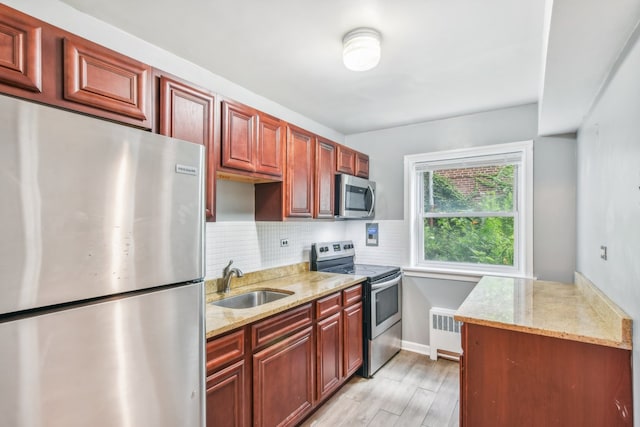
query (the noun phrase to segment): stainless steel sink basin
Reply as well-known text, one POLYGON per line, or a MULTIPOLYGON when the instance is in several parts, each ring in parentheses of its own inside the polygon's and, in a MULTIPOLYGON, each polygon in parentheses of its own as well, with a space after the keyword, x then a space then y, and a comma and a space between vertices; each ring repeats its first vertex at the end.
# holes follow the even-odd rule
POLYGON ((293 292, 268 290, 257 290, 225 298, 210 303, 210 304, 222 307, 237 309, 241 309, 250 308, 258 306, 284 298, 293 294, 293 292))

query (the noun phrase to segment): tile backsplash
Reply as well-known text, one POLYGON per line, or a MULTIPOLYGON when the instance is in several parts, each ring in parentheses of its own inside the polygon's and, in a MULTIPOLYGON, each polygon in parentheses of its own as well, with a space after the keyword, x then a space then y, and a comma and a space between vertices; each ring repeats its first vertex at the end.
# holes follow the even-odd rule
POLYGON ((250 272, 309 261, 309 251, 313 242, 349 239, 353 240, 356 247, 356 262, 363 263, 394 265, 402 265, 407 257, 408 245, 404 236, 404 221, 378 221, 380 229, 380 247, 366 247, 365 242, 365 223, 369 221, 306 221, 274 222, 223 221, 206 224, 206 279, 221 278, 223 269, 232 258, 235 266, 246 272, 250 272), (288 239, 288 247, 280 247, 280 239, 288 239))

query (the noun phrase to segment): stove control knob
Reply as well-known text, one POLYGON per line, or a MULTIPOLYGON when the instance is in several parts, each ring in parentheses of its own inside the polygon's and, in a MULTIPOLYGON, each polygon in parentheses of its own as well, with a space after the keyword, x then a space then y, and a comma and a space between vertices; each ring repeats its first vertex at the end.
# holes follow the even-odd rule
POLYGON ((326 252, 330 251, 329 250, 329 249, 326 245, 324 248, 325 253, 326 252))
POLYGON ((320 251, 321 253, 325 251, 325 248, 324 247, 320 247, 319 249, 319 253, 320 251))

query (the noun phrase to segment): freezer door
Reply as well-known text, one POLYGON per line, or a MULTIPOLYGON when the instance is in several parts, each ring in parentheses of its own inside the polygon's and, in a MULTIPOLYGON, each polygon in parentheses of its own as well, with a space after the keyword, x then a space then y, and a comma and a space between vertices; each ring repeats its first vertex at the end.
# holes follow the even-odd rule
POLYGON ((77 427, 204 426, 204 344, 203 287, 201 283, 158 291, 50 313, 0 324, 0 367, 2 374, 0 385, 0 425, 18 427, 46 426, 77 427))
POLYGON ((204 277, 203 248, 204 207, 203 196, 204 147, 132 128, 0 95, 0 193, 2 197, 0 210, 0 314, 197 279, 204 277))

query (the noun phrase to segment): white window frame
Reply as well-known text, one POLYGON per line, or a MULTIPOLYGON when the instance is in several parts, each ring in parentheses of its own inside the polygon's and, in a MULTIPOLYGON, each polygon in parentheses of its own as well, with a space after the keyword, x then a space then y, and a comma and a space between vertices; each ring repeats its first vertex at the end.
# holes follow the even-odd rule
POLYGON ((533 140, 516 142, 411 155, 404 156, 405 190, 405 211, 408 215, 411 250, 409 271, 415 273, 433 273, 437 275, 468 275, 472 276, 491 275, 532 278, 533 270, 533 140), (425 164, 436 162, 441 165, 451 162, 452 168, 468 159, 483 157, 499 157, 501 156, 518 157, 519 173, 515 192, 517 211, 514 226, 514 266, 506 266, 424 260, 424 225, 422 211, 422 182, 421 175, 424 171, 425 164))

